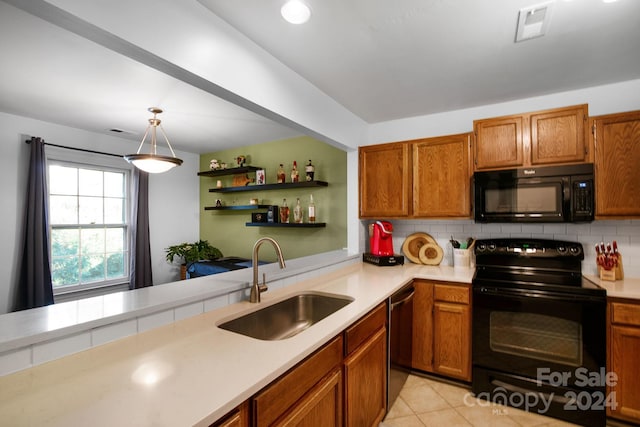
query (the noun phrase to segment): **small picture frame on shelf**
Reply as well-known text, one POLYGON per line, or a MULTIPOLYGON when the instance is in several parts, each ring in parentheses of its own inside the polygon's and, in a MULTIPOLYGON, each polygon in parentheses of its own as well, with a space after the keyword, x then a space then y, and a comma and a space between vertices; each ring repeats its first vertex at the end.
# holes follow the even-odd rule
POLYGON ((265 176, 265 170, 263 169, 258 169, 260 170, 256 170, 256 184, 259 185, 263 185, 266 183, 265 176))

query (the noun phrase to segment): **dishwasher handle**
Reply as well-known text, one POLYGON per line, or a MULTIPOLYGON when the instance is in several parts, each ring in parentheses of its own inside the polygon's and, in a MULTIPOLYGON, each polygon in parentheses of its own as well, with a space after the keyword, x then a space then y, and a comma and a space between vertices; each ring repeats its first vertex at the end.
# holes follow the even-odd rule
POLYGON ((414 297, 415 292, 416 291, 412 289, 410 293, 405 297, 400 300, 391 302, 391 310, 392 310, 408 302, 414 297))

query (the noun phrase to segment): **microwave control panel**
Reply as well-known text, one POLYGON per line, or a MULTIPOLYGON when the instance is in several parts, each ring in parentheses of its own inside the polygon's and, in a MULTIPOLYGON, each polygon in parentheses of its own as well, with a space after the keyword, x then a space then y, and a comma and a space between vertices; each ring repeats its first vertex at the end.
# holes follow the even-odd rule
POLYGON ((575 220, 580 218, 578 217, 589 216, 593 215, 594 204, 593 181, 592 179, 578 179, 572 179, 572 212, 575 220))

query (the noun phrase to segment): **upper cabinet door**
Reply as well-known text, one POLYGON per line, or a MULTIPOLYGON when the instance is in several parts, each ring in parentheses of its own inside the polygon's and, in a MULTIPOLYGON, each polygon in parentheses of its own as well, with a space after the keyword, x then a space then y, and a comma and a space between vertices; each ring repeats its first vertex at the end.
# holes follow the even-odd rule
POLYGON ((462 134, 424 139, 412 142, 413 180, 413 217, 436 218, 467 218, 471 217, 470 186, 471 170, 469 153, 472 133, 462 134))
POLYGON ((497 118, 480 120, 474 121, 474 131, 476 136, 474 153, 476 170, 515 167, 522 166, 524 157, 523 150, 524 144, 523 142, 524 116, 509 116, 497 118))
POLYGON ((588 115, 588 108, 586 104, 573 107, 552 110, 530 114, 531 165, 584 162, 589 160, 589 152, 587 144, 587 128, 586 123, 588 115))
POLYGON ((591 119, 592 136, 595 144, 596 212, 596 218, 605 219, 640 218, 640 111, 633 112, 598 116, 591 119))
POLYGON ((411 153, 408 143, 402 142, 359 147, 359 184, 360 218, 382 218, 405 217, 410 216, 411 200, 411 153))
POLYGON ((500 169, 585 162, 593 161, 593 150, 589 150, 586 121, 588 116, 588 104, 567 107, 474 121, 474 130, 476 138, 473 155, 475 170, 500 169))

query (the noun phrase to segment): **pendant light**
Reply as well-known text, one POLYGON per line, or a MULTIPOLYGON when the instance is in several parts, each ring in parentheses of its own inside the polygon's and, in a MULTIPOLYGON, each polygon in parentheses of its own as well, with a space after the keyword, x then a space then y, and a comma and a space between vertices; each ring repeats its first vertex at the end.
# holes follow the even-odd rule
POLYGON ((157 119, 157 115, 163 112, 162 108, 152 107, 147 110, 153 114, 153 118, 149 119, 149 123, 136 154, 125 155, 124 159, 141 170, 150 173, 160 173, 165 172, 174 167, 179 166, 184 162, 181 159, 177 158, 161 125, 161 120, 157 119), (171 152, 172 156, 159 155, 156 153, 157 139, 157 128, 159 127, 171 152), (151 134, 151 149, 149 154, 139 154, 146 139, 149 134, 151 134))

